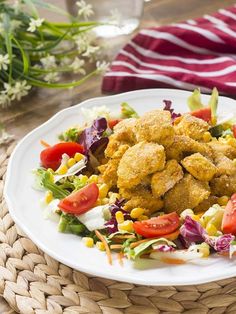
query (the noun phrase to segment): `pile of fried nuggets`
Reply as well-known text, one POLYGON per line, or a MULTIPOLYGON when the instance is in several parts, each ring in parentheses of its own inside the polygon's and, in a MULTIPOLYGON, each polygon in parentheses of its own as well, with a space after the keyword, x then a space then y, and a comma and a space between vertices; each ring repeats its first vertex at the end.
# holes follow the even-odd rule
POLYGON ((185 114, 178 118, 172 123, 170 111, 158 110, 152 110, 141 117, 122 120, 114 128, 114 132, 109 138, 109 142, 105 152, 107 162, 98 168, 101 173, 102 179, 112 189, 118 189, 119 195, 127 200, 124 208, 129 211, 137 206, 149 210, 150 214, 158 210, 162 210, 168 213, 174 211, 180 212, 188 208, 195 209, 195 212, 207 210, 212 204, 216 203, 218 197, 226 195, 231 196, 236 190, 236 166, 233 160, 236 156, 236 147, 208 136, 206 141, 206 134, 210 135, 208 131, 210 127, 208 123, 189 114, 185 114))

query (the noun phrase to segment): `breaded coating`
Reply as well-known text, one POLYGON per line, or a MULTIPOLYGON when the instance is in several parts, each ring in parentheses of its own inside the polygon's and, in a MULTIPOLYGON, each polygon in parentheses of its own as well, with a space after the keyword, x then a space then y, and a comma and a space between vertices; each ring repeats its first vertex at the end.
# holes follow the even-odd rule
POLYGON ((200 143, 194 140, 187 136, 183 135, 175 135, 174 137, 174 141, 172 145, 166 148, 166 155, 167 159, 176 159, 177 161, 181 161, 184 157, 193 153, 197 153, 198 152, 212 160, 212 149, 205 143, 200 143))
POLYGON ((212 141, 206 144, 210 146, 214 152, 214 154, 220 153, 224 155, 230 159, 232 159, 236 158, 236 148, 232 146, 227 144, 228 143, 224 143, 217 141, 212 141))
POLYGON ((151 184, 152 192, 155 197, 159 197, 163 195, 169 190, 178 182, 183 178, 183 173, 182 168, 178 163, 176 160, 169 160, 171 161, 167 161, 166 165, 164 169, 164 170, 154 173, 152 176, 151 184))
POLYGON ((229 175, 235 174, 236 172, 236 164, 230 159, 221 153, 217 153, 219 154, 215 154, 215 158, 214 159, 217 170, 215 175, 216 177, 220 176, 224 174, 229 175))
POLYGON ((110 187, 116 186, 118 177, 117 176, 117 171, 120 160, 125 152, 125 151, 130 147, 126 144, 119 146, 118 150, 113 154, 113 157, 115 158, 109 159, 107 163, 99 166, 98 169, 102 175, 102 181, 108 185, 110 187))
POLYGON ((203 181, 196 180, 193 176, 189 174, 185 174, 184 178, 165 194, 164 199, 164 206, 166 212, 171 212, 175 211, 179 213, 188 208, 192 209, 199 205, 203 200, 208 198, 210 194, 210 189, 208 183, 203 181))
POLYGON ((131 119, 124 119, 121 121, 116 125, 115 126, 113 130, 117 140, 120 141, 122 141, 135 144, 134 143, 136 142, 136 137, 134 131, 137 119, 133 118, 129 118, 131 119))
POLYGON ((213 194, 217 196, 222 196, 226 195, 230 197, 231 195, 235 193, 236 189, 236 174, 232 174, 234 175, 222 175, 211 180, 210 185, 212 191, 212 195, 213 194))
POLYGON ((136 137, 138 142, 142 141, 155 142, 164 146, 168 146, 172 144, 174 136, 174 129, 172 124, 170 112, 161 110, 153 110, 144 114, 141 118, 137 119, 135 126, 135 131, 136 137))
POLYGON ((98 170, 101 172, 102 176, 102 181, 108 185, 110 187, 116 186, 118 177, 117 176, 117 171, 120 160, 121 159, 115 158, 117 159, 111 159, 105 164, 98 167, 98 170))
POLYGON ((181 163, 188 172, 197 179, 201 181, 210 181, 216 173, 217 169, 213 163, 210 160, 203 156, 199 153, 196 153, 184 158, 181 162, 181 163))
POLYGON ((210 195, 207 199, 203 200, 199 205, 194 208, 194 213, 197 213, 204 212, 209 209, 212 205, 217 204, 218 197, 214 196, 215 195, 210 195))
POLYGON ((146 176, 164 168, 165 164, 165 154, 164 147, 155 143, 141 142, 129 148, 124 154, 120 161, 117 172, 118 176, 118 180, 117 184, 119 188, 131 188, 141 183, 146 176))
POLYGON ((209 127, 208 123, 201 119, 195 117, 189 114, 184 114, 186 115, 181 116, 181 118, 177 120, 177 124, 174 125, 175 134, 180 135, 185 135, 195 140, 200 140, 203 138, 203 134, 207 131, 208 131, 209 127))

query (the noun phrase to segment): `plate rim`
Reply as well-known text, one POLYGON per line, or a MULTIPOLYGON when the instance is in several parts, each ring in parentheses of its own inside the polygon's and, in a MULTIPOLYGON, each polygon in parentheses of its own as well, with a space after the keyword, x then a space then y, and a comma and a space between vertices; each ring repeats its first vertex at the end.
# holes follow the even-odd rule
MULTIPOLYGON (((79 267, 75 267, 75 264, 69 262, 60 257, 53 251, 52 251, 38 239, 34 236, 28 227, 19 220, 12 203, 11 197, 8 193, 8 188, 11 181, 11 170, 14 159, 23 143, 34 134, 48 125, 49 125, 60 116, 65 114, 65 112, 73 111, 80 107, 86 106, 88 103, 95 102, 98 100, 101 102, 106 99, 117 99, 136 94, 142 94, 146 92, 154 95, 157 93, 167 92, 181 94, 186 97, 191 95, 192 91, 174 89, 155 88, 151 89, 147 89, 135 90, 123 93, 112 95, 95 97, 87 99, 73 106, 60 110, 43 123, 32 130, 28 133, 18 142, 10 156, 7 167, 6 175, 3 193, 10 214, 15 223, 20 226, 23 231, 29 238, 35 244, 44 252, 56 260, 72 268, 85 273, 100 277, 111 279, 123 282, 128 282, 127 276, 123 277, 121 272, 118 279, 116 274, 109 274, 106 276, 105 272, 96 271, 95 269, 88 269, 80 265, 79 267)), ((236 269, 235 272, 229 270, 228 272, 221 275, 210 275, 205 279, 197 279, 194 281, 184 280, 181 282, 173 283, 169 278, 164 282, 160 282, 156 280, 146 282, 143 278, 135 279, 137 278, 132 279, 132 283, 137 284, 153 286, 176 286, 189 285, 202 284, 229 278, 236 275, 236 269)), ((236 103, 236 100, 229 97, 221 96, 219 97, 222 98, 227 99, 236 103)), ((207 93, 202 95, 210 97, 207 93)), ((142 271, 141 269, 136 271, 142 271)))

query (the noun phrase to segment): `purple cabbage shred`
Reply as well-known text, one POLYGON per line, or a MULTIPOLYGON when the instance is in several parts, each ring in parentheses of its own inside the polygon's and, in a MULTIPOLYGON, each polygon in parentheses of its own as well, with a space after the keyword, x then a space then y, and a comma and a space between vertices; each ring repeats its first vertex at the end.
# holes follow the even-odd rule
POLYGON ((125 202, 125 199, 117 199, 115 203, 110 206, 111 215, 111 219, 105 224, 107 228, 109 234, 110 234, 114 233, 118 231, 118 226, 117 221, 115 217, 115 215, 117 211, 121 211, 124 215, 124 219, 126 220, 130 219, 130 217, 129 213, 126 212, 128 211, 123 210, 123 206, 125 202))
POLYGON ((174 121, 176 118, 181 116, 181 114, 179 113, 175 113, 173 108, 171 108, 172 106, 172 102, 169 100, 163 100, 163 101, 165 105, 163 109, 164 110, 166 110, 170 112, 171 114, 172 121, 174 121))

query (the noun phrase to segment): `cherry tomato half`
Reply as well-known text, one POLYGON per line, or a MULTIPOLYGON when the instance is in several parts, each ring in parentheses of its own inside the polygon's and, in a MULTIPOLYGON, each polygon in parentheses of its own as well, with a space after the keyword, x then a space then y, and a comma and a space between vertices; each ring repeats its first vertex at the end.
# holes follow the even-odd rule
POLYGON ((55 171, 60 165, 62 156, 65 153, 71 157, 73 157, 77 152, 79 153, 83 153, 84 151, 83 146, 77 143, 73 142, 62 142, 64 143, 59 143, 45 149, 41 152, 40 157, 41 163, 43 167, 47 168, 51 168, 55 171))
POLYGON ((179 217, 177 213, 175 212, 161 216, 142 221, 135 221, 133 225, 135 232, 141 235, 146 238, 149 238, 156 237, 172 233, 173 232, 179 227, 180 223, 179 217))
POLYGON ((235 123, 232 127, 233 134, 236 139, 236 125, 235 123))
POLYGON ((191 115, 203 120, 207 122, 210 122, 211 120, 211 108, 209 107, 206 107, 199 109, 191 112, 191 115))
POLYGON ((232 195, 226 206, 224 210, 224 214, 223 216, 221 230, 222 228, 223 233, 236 235, 236 193, 232 195))
POLYGON ((112 119, 114 120, 109 120, 108 123, 109 128, 112 129, 113 129, 115 125, 119 123, 119 122, 123 120, 121 119, 112 119))
POLYGON ((98 198, 99 194, 99 190, 96 184, 95 183, 91 183, 78 191, 71 194, 59 202, 58 207, 64 212, 71 214, 79 215, 84 213, 90 210, 95 204, 98 198))

